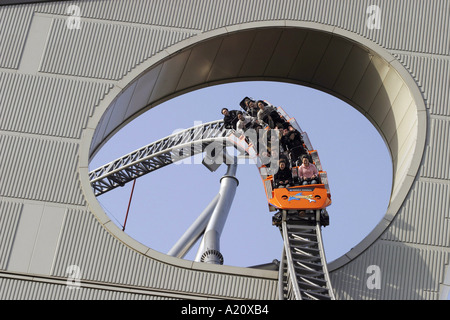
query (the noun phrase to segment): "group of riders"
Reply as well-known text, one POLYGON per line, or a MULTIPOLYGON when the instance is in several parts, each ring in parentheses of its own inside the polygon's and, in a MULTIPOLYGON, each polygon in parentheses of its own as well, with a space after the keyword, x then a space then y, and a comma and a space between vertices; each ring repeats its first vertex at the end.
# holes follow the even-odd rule
MULTIPOLYGON (((273 176, 274 188, 283 188, 295 185, 303 185, 320 183, 320 177, 317 168, 312 162, 309 154, 304 145, 303 137, 299 131, 294 128, 283 116, 279 114, 276 107, 264 100, 255 100, 246 96, 240 103, 240 107, 245 111, 237 110, 230 110, 227 108, 222 108, 221 112, 224 117, 224 127, 227 129, 234 129, 239 134, 244 135, 248 130, 253 129, 256 134, 255 138, 258 151, 260 150, 259 143, 259 132, 265 132, 269 134, 276 134, 279 142, 278 148, 274 148, 268 143, 265 147, 263 152, 266 159, 276 156, 275 154, 279 149, 278 160, 278 165, 273 176), (273 129, 267 130, 260 131, 263 129, 273 129)), ((269 161, 264 164, 269 167, 272 163, 269 161)))

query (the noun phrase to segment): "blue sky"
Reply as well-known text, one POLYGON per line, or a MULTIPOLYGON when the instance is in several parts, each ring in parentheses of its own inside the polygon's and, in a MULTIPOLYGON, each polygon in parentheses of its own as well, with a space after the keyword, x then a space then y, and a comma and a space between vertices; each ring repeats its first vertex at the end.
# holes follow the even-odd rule
MULTIPOLYGON (((392 183, 392 166, 388 149, 377 131, 364 116, 346 103, 326 93, 299 85, 275 82, 240 82, 213 86, 182 95, 156 107, 137 118, 120 131, 103 147, 90 164, 92 170, 141 147, 171 134, 180 129, 186 129, 197 124, 222 119, 220 108, 239 109, 239 103, 244 96, 267 100, 276 106, 281 106, 291 116, 295 117, 302 129, 306 131, 314 148, 318 151, 323 168, 327 171, 333 203, 328 209, 330 225, 322 229, 327 262, 331 262, 346 253, 366 236, 383 217, 388 207, 392 183)), ((138 179, 135 186, 125 232, 138 241, 160 252, 167 253, 175 243, 219 191, 219 180, 226 170, 226 166, 222 166, 213 174, 197 161, 184 161, 183 163, 170 165, 138 179)), ((281 258, 282 242, 279 230, 271 224, 273 213, 269 212, 262 182, 255 165, 247 163, 238 166, 237 173, 239 184, 221 239, 221 251, 224 257, 224 264, 243 267, 266 263, 281 258)), ((98 197, 99 202, 114 222, 120 227, 124 224, 132 183, 98 197)), ((193 261, 197 250, 195 246, 185 258, 193 261)))

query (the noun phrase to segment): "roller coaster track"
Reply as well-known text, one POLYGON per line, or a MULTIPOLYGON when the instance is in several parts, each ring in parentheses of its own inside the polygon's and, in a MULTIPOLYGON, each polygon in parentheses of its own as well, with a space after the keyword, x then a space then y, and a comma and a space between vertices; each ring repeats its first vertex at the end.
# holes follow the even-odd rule
MULTIPOLYGON (((143 147, 88 173, 95 196, 101 195, 144 175, 180 160, 203 152, 213 144, 233 146, 244 154, 249 155, 255 159, 259 168, 260 159, 256 155, 256 150, 246 143, 244 138, 233 130, 225 129, 222 119, 180 131, 143 147)), ((281 210, 274 215, 282 234, 284 245, 282 257, 279 269, 279 298, 293 300, 329 300, 334 298, 327 270, 324 251, 321 238, 322 215, 318 212, 313 214, 309 213, 302 217, 298 217, 298 212, 294 214, 281 210)), ((294 119, 287 116, 280 108, 280 113, 298 130, 302 132, 307 148, 312 150, 309 140, 296 123, 294 119)), ((316 153, 311 154, 319 169, 320 163, 316 153)), ((264 179, 264 171, 260 170, 261 175, 264 179)))
POLYGON ((334 295, 331 289, 327 266, 323 252, 324 252, 321 235, 321 231, 320 212, 308 213, 303 217, 299 217, 298 214, 291 214, 287 212, 283 212, 282 223, 280 227, 284 242, 282 258, 279 270, 279 298, 290 300, 334 300, 334 295))
POLYGON ((183 159, 201 153, 213 142, 226 142, 227 138, 231 136, 233 132, 224 128, 223 121, 220 120, 198 125, 176 133, 145 146, 90 172, 89 177, 95 195, 98 196, 134 180, 139 177, 183 159))

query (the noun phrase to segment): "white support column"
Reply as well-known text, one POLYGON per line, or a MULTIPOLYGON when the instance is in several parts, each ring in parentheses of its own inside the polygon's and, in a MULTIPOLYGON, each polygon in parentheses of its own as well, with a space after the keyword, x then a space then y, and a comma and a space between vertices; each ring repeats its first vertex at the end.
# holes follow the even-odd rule
POLYGON ((233 201, 238 184, 238 180, 235 176, 237 168, 237 161, 236 157, 231 164, 228 164, 228 168, 226 174, 221 179, 221 183, 218 202, 211 216, 211 218, 207 226, 195 260, 195 261, 208 263, 219 264, 223 264, 223 258, 220 252, 220 237, 233 201))
POLYGON ((208 222, 215 208, 220 197, 220 194, 217 194, 209 204, 195 221, 170 250, 167 254, 173 256, 180 258, 183 258, 185 255, 191 248, 204 232, 208 222))

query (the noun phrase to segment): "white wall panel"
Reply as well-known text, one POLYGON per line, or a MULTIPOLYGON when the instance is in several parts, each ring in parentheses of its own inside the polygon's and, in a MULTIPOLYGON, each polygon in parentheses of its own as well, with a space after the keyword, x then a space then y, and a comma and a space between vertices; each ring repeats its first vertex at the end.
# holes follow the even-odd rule
POLYGON ((72 4, 80 5, 81 15, 86 18, 146 24, 160 26, 190 29, 206 31, 218 28, 224 25, 232 25, 259 20, 276 20, 280 19, 310 21, 336 26, 346 30, 355 32, 389 49, 398 50, 407 50, 426 53, 443 54, 450 54, 450 39, 448 31, 450 27, 450 3, 445 0, 424 1, 418 0, 406 1, 390 0, 384 1, 380 0, 376 1, 365 0, 350 2, 343 0, 321 0, 311 1, 289 0, 232 0, 213 3, 208 0, 185 0, 182 5, 178 5, 178 0, 156 0, 152 1, 138 0, 115 0, 111 4, 101 1, 72 1, 36 4, 32 7, 38 12, 52 13, 66 15, 67 7, 72 4), (380 8, 381 29, 367 29, 367 21, 370 15, 366 11, 370 5, 376 5, 380 8), (398 32, 398 30, 408 30, 408 32, 398 32))
POLYGON ((23 208, 15 236, 16 240, 13 245, 6 270, 11 271, 16 271, 37 274, 41 274, 50 275, 59 238, 61 227, 65 214, 65 209, 61 207, 56 207, 46 204, 27 204, 23 204, 23 208))
POLYGON ((450 180, 450 174, 450 120, 436 119, 431 118, 430 123, 429 143, 425 151, 425 155, 421 172, 421 176, 426 177, 450 180))
POLYGON ((450 224, 450 185, 443 183, 435 183, 424 181, 419 181, 415 186, 401 213, 393 222, 388 232, 383 235, 383 239, 394 241, 446 247, 450 247, 450 240, 447 235, 448 235, 450 224))
POLYGON ((444 271, 436 266, 445 264, 448 260, 448 253, 438 250, 423 248, 418 248, 397 242, 380 241, 363 254, 358 257, 354 264, 347 265, 331 274, 331 280, 337 299, 350 300, 369 300, 373 299, 392 300, 428 300, 439 299, 439 283, 444 279, 444 271), (371 265, 379 268, 380 284, 380 289, 370 288, 367 283, 374 273, 368 269, 371 265), (423 288, 416 291, 415 288, 423 288))
POLYGON ((108 84, 86 81, 55 78, 47 76, 12 73, 0 73, 0 95, 2 99, 0 125, 0 130, 37 134, 41 135, 71 138, 80 138, 82 130, 86 126, 88 118, 92 115, 94 109, 112 86, 108 84))
POLYGON ((21 55, 29 28, 31 21, 34 8, 30 6, 21 6, 17 7, 8 6, 0 8, 0 67, 2 68, 17 69, 19 66, 21 55))
POLYGON ((262 278, 210 273, 171 266, 144 256, 122 244, 119 240, 112 237, 97 221, 90 213, 84 210, 69 209, 65 221, 52 276, 62 277, 66 276, 67 266, 76 265, 80 267, 83 277, 82 281, 87 280, 93 280, 108 283, 124 284, 142 287, 167 290, 171 292, 176 292, 180 291, 209 296, 227 296, 232 298, 271 299, 276 299, 276 282, 262 278))
POLYGON ((141 26, 136 26, 125 24, 102 22, 82 21, 79 29, 69 29, 66 25, 66 19, 54 19, 53 27, 50 34, 44 58, 40 70, 41 72, 86 77, 91 78, 116 80, 120 79, 137 65, 168 46, 190 37, 196 33, 141 26))
POLYGON ((78 181, 77 164, 78 144, 74 143, 55 140, 40 139, 35 137, 28 137, 12 135, 0 135, 0 144, 2 147, 2 155, 5 160, 0 163, 0 175, 2 179, 0 186, 0 195, 6 197, 47 201, 52 202, 84 205, 85 201, 78 181))
POLYGON ((22 203, 14 202, 0 201, 0 264, 0 269, 6 269, 7 264, 9 260, 10 255, 12 246, 14 242, 15 236, 23 205, 22 203))

